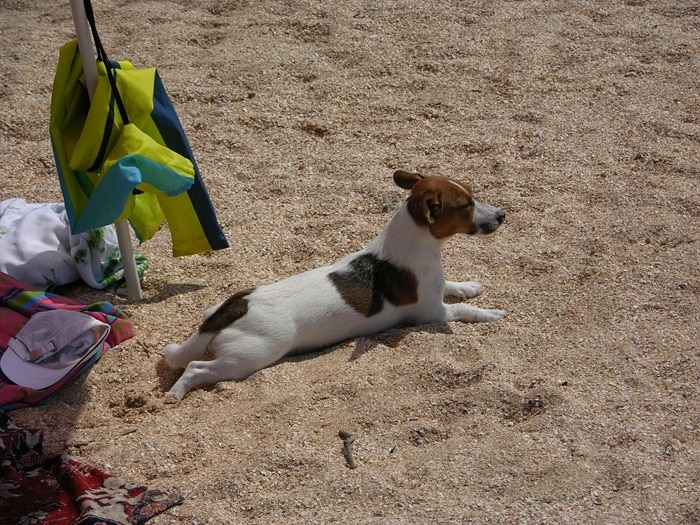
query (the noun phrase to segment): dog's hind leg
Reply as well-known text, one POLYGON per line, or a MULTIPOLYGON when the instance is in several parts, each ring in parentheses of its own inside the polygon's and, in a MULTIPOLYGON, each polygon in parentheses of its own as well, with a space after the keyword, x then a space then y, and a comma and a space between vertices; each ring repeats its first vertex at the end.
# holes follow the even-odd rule
POLYGON ((191 390, 198 387, 223 381, 240 380, 261 369, 271 365, 284 356, 289 349, 283 340, 275 340, 268 337, 242 332, 237 330, 225 331, 210 335, 216 336, 209 345, 209 349, 215 356, 211 361, 195 360, 190 360, 181 376, 166 395, 181 399, 191 390))
POLYGON ((215 333, 205 333, 195 332, 188 340, 181 344, 170 344, 165 347, 162 352, 169 366, 174 369, 187 367, 190 362, 203 359, 208 345, 215 333))
POLYGON ((197 387, 207 384, 212 384, 223 380, 216 361, 190 361, 182 374, 166 395, 182 400, 189 391, 197 387))

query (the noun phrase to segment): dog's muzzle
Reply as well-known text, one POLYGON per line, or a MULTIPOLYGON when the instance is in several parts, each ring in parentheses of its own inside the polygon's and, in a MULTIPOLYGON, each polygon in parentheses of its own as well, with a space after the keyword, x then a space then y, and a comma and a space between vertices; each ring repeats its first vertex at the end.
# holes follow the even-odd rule
POLYGON ((489 234, 498 229, 501 224, 505 221, 505 212, 493 206, 484 203, 476 202, 474 211, 473 224, 472 228, 469 233, 471 235, 484 235, 489 234))

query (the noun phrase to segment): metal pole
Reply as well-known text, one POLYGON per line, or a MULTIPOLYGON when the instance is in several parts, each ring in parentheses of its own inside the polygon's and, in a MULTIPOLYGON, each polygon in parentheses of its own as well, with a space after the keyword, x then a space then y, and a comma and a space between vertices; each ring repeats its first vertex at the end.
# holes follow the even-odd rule
MULTIPOLYGON (((83 0, 70 0, 73 21, 75 26, 77 37, 89 98, 92 99, 97 79, 97 70, 91 34, 85 11, 83 0)), ((128 221, 123 219, 117 222, 115 226, 127 287, 127 295, 130 300, 139 300, 143 298, 142 292, 136 266, 129 228, 128 221)))

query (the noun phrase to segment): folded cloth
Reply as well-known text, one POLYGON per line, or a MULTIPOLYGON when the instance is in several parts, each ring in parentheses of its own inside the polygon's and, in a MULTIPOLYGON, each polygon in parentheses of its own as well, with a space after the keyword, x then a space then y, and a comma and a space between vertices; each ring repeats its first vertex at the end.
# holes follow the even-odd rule
POLYGON ((55 294, 32 289, 29 285, 0 272, 0 353, 8 352, 11 339, 16 337, 31 317, 38 313, 57 310, 66 310, 74 312, 82 312, 111 327, 104 341, 87 359, 80 360, 78 366, 74 366, 58 381, 45 388, 35 388, 16 384, 0 373, 0 410, 9 410, 39 404, 54 394, 97 361, 106 350, 133 336, 133 324, 125 318, 122 312, 108 302, 95 303, 87 305, 75 300, 55 294))
MULTIPOLYGON (((125 285, 124 273, 115 229, 112 225, 94 229, 80 234, 71 235, 69 223, 64 204, 58 203, 30 204, 19 197, 0 202, 0 270, 22 281, 36 289, 45 290, 57 285, 68 284, 81 279, 91 287, 99 289, 111 288, 120 289, 125 285)), ((148 266, 146 258, 136 253, 137 274, 142 277, 148 266)))
POLYGON ((167 494, 159 490, 134 484, 66 455, 62 455, 44 459, 42 453, 42 431, 18 428, 7 415, 0 412, 0 525, 11 524, 69 524, 132 525, 141 524, 172 507, 181 504, 184 498, 178 494, 167 494))

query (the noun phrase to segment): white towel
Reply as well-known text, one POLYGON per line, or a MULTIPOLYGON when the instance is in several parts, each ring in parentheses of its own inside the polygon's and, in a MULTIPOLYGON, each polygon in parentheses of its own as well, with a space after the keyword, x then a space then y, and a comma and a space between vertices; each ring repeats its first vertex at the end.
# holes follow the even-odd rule
MULTIPOLYGON (((0 271, 18 279, 40 290, 46 290, 54 286, 68 284, 81 279, 90 286, 98 289, 123 287, 123 271, 116 233, 114 226, 107 226, 76 235, 71 234, 64 204, 56 203, 30 204, 19 197, 0 202, 0 271)), ((142 277, 148 265, 144 256, 136 255, 138 276, 142 277)))

